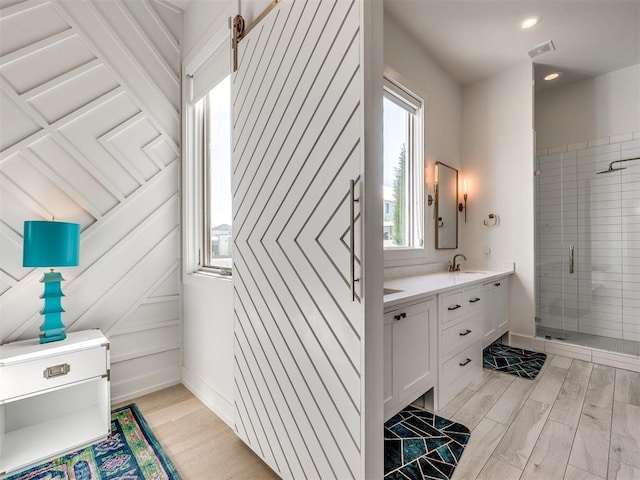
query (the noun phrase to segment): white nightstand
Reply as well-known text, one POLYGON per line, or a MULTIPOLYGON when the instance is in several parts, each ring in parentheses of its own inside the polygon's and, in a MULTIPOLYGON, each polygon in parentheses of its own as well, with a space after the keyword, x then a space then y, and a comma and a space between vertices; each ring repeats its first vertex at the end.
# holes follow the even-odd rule
POLYGON ((103 439, 110 433, 110 372, 109 341, 98 329, 68 333, 65 340, 40 345, 38 339, 14 342, 0 346, 0 479, 9 474, 103 439))

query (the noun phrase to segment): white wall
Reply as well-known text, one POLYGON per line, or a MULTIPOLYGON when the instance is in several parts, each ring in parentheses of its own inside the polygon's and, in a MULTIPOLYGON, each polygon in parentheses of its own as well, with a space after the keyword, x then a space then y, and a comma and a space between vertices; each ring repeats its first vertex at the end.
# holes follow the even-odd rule
MULTIPOLYGON (((231 279, 192 273, 197 267, 190 250, 190 240, 183 236, 183 356, 182 381, 196 396, 229 425, 233 425, 234 412, 233 345, 234 341, 233 316, 233 289, 231 279)), ((192 2, 184 13, 183 26, 185 34, 183 57, 183 66, 199 62, 212 49, 211 45, 228 27, 228 17, 234 13, 235 1, 211 1, 197 0, 192 2)), ((185 226, 192 221, 185 217, 185 226)), ((188 183, 188 174, 182 180, 188 183)), ((183 213, 188 214, 183 204, 183 213)), ((184 159, 189 159, 186 151, 184 159)))
POLYGON ((180 229, 180 152, 180 68, 181 12, 158 1, 93 2, 77 1, 4 2, 0 24, 0 108, 0 342, 38 336, 42 269, 22 268, 22 221, 49 218, 81 224, 80 266, 60 269, 65 277, 64 321, 70 331, 99 327, 112 341, 112 401, 117 401, 180 382, 180 286, 179 263, 180 229))
POLYGON ((510 333, 530 337, 534 335, 534 215, 533 162, 534 158, 533 127, 532 66, 528 64, 466 86, 463 91, 462 153, 464 174, 468 179, 468 222, 461 227, 461 251, 487 265, 515 262, 516 272, 510 283, 510 333), (494 227, 485 227, 482 222, 490 212, 499 215, 501 225, 494 227), (484 248, 490 248, 491 254, 483 254, 484 248))
POLYGON ((536 95, 535 117, 536 133, 536 145, 537 149, 573 144, 626 133, 640 129, 640 63, 626 68, 554 89, 536 95))
MULTIPOLYGON (((462 89, 392 17, 385 13, 384 20, 384 51, 385 73, 395 79, 424 99, 424 138, 426 181, 432 194, 435 161, 439 161, 457 168, 461 168, 462 89)), ((433 211, 434 206, 429 207, 425 205, 425 232, 428 263, 441 263, 451 259, 455 252, 451 250, 435 250, 433 211)))

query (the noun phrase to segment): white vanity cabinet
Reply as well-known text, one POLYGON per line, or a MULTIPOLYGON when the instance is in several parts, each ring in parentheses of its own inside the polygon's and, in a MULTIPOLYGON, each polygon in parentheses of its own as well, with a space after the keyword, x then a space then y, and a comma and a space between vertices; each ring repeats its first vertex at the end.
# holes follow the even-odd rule
POLYGON ((384 314, 384 414, 386 420, 419 397, 435 385, 437 365, 436 348, 437 330, 435 300, 429 299, 400 306, 395 306, 384 314))
POLYGON ((482 336, 484 309, 486 290, 482 285, 470 288, 439 294, 439 316, 440 320, 439 351, 438 407, 441 408, 460 392, 469 383, 482 374, 482 336))
POLYGON ((0 480, 8 474, 106 438, 110 431, 110 362, 109 341, 98 329, 68 333, 65 340, 41 344, 38 339, 19 341, 0 346, 0 480))
POLYGON ((508 331, 509 291, 509 277, 505 276, 483 285, 485 292, 486 300, 484 306, 483 348, 485 348, 503 335, 508 331))

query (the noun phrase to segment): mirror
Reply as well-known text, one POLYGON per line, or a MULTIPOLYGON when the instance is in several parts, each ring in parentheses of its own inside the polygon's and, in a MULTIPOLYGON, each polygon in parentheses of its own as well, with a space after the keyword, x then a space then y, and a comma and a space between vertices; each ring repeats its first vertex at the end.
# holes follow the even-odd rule
POLYGON ((458 246, 458 223, 457 219, 458 211, 458 170, 440 162, 436 162, 435 166, 436 170, 435 176, 436 180, 435 203, 435 249, 456 249, 458 246))

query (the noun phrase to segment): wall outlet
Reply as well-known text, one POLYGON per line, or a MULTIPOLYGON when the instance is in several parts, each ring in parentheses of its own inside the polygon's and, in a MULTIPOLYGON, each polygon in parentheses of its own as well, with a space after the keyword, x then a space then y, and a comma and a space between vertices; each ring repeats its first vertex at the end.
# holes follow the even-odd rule
POLYGON ((486 254, 490 254, 491 252, 491 251, 490 247, 484 247, 483 249, 483 253, 486 254))

